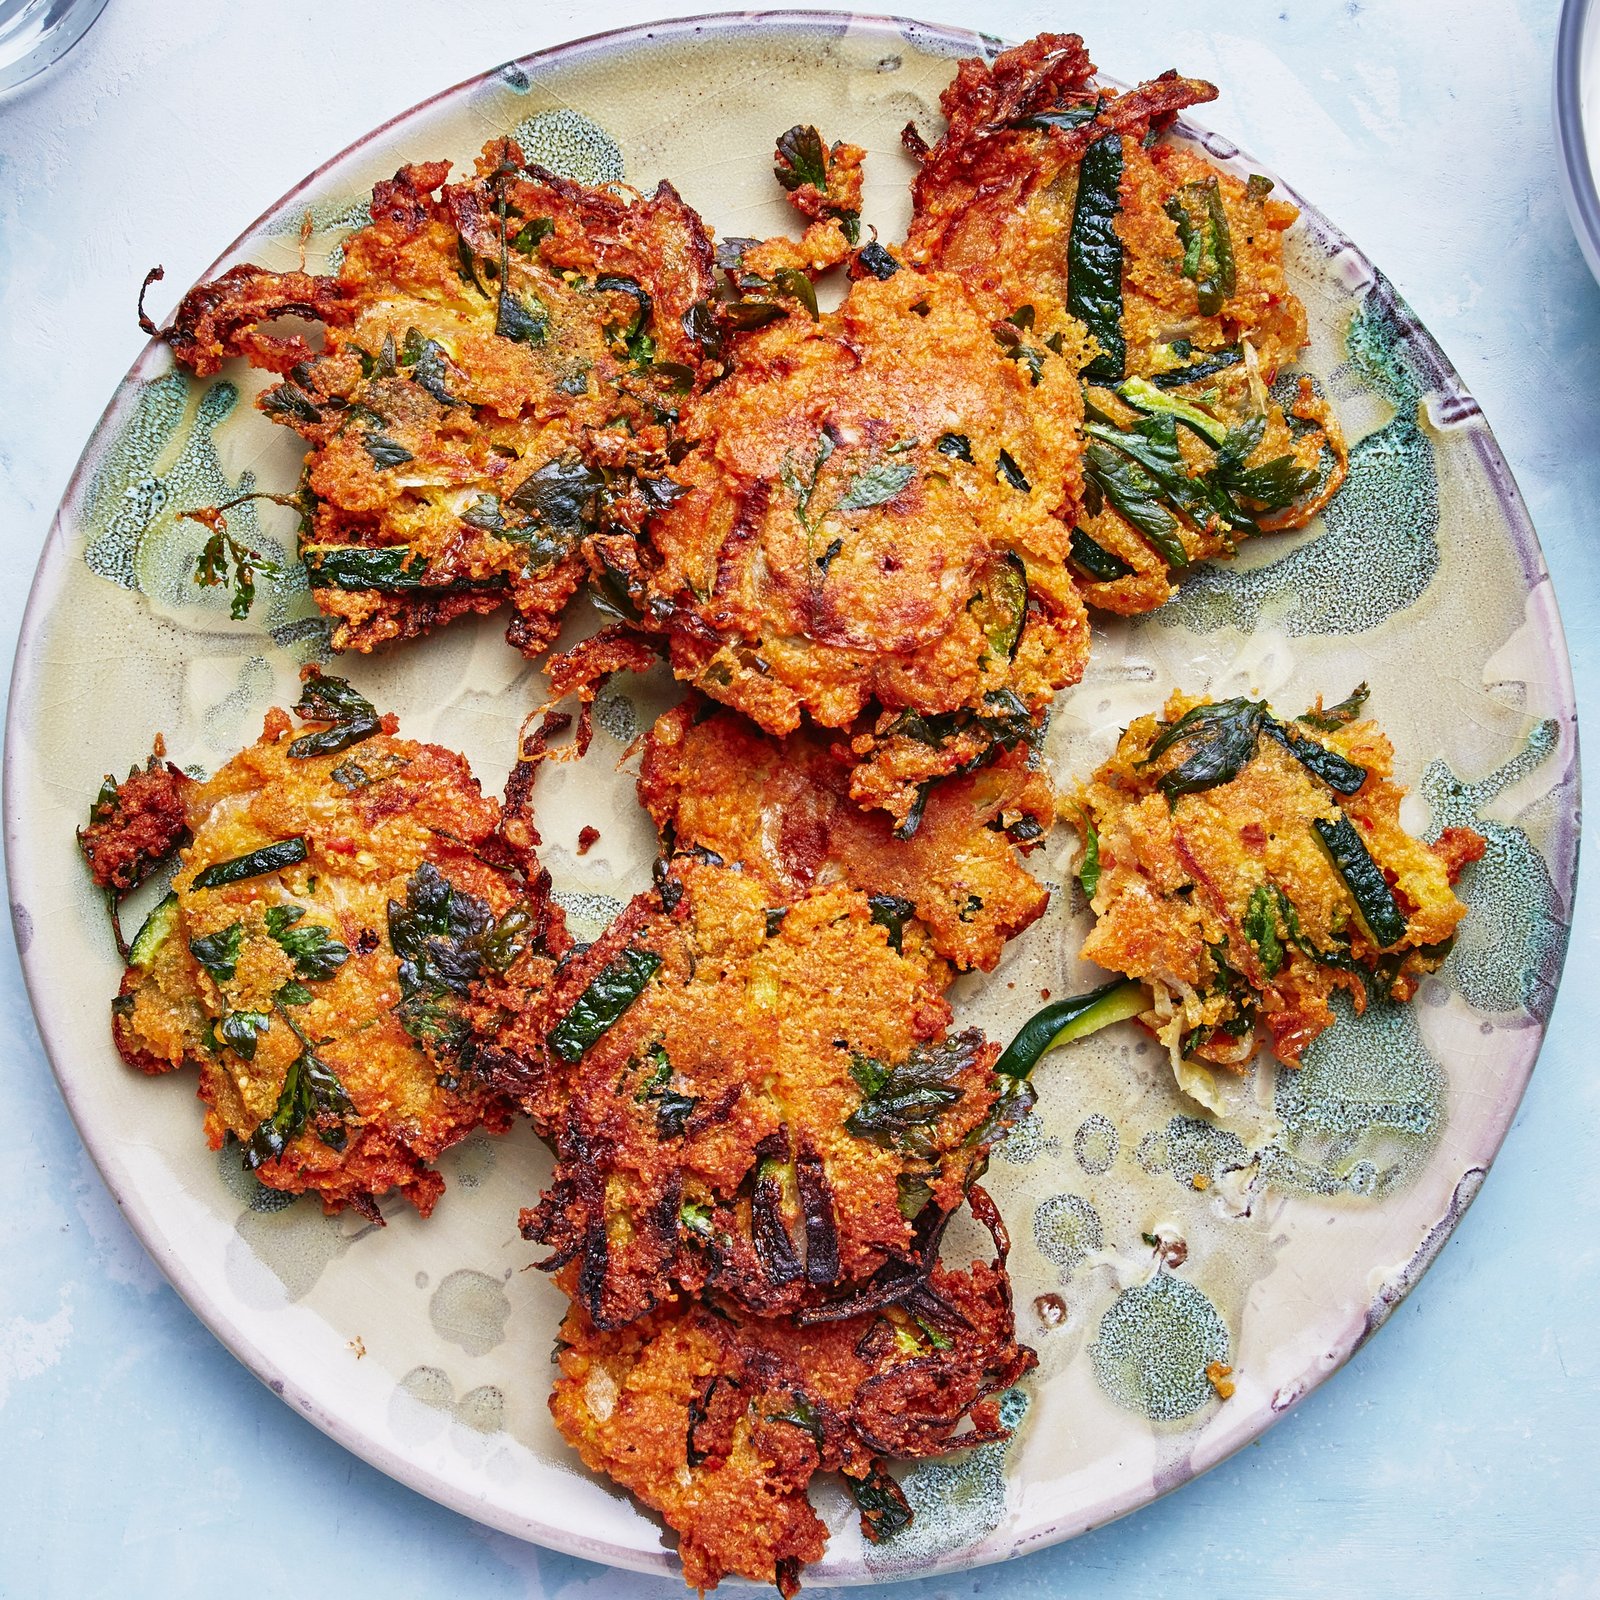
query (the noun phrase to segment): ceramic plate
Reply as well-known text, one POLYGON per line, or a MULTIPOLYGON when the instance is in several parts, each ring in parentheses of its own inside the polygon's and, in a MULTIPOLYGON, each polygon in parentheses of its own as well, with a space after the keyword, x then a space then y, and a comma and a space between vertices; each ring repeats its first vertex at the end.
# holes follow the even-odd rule
MULTIPOLYGON (((1343 1017, 1294 1073, 1262 1066, 1210 1117, 1176 1091, 1164 1055, 1128 1023, 1045 1065, 1038 1114, 997 1153, 990 1185, 1012 1226, 1019 1320, 1041 1366, 1005 1403, 1015 1438, 906 1472, 915 1525, 882 1547, 864 1547, 842 1493, 822 1491, 834 1538, 814 1582, 873 1581, 994 1561, 1101 1524, 1180 1484, 1249 1441, 1342 1363, 1418 1278, 1479 1188, 1533 1067, 1561 967, 1575 867, 1578 769, 1572 687, 1552 589, 1521 500, 1486 424, 1439 349, 1360 250, 1308 206, 1287 247, 1313 333, 1304 366, 1334 399, 1354 445, 1349 482, 1321 522, 1303 533, 1253 542, 1237 564, 1196 571, 1172 605, 1142 622, 1101 621, 1086 679, 1056 704, 1046 753, 1059 779, 1084 772, 1172 688, 1267 695, 1286 710, 1371 682, 1374 710, 1393 736, 1416 830, 1470 823, 1489 838, 1488 854, 1462 881, 1472 912, 1450 960, 1411 1007, 1343 1017), (1237 1392, 1221 1401, 1204 1374, 1213 1360, 1232 1365, 1237 1392), (1162 1262, 1141 1236, 1158 1233, 1185 1243, 1162 1262)), ((121 969, 72 836, 104 771, 141 759, 159 728, 178 762, 210 770, 257 734, 264 709, 293 700, 297 669, 326 646, 304 594, 268 589, 245 625, 187 576, 204 530, 174 515, 252 487, 293 488, 298 441, 253 411, 254 373, 192 382, 153 344, 113 396, 49 535, 24 625, 13 681, 6 749, 6 841, 18 940, 40 1028, 82 1135, 135 1229, 199 1317, 288 1403, 393 1477, 497 1529, 625 1568, 670 1570, 675 1561, 660 1525, 580 1468, 548 1420, 549 1351, 562 1306, 514 1226, 547 1171, 532 1134, 472 1138, 443 1160, 449 1192, 426 1224, 395 1206, 383 1230, 260 1190, 231 1153, 207 1153, 188 1074, 148 1081, 122 1067, 109 1042, 107 1008, 121 969)), ((441 153, 468 164, 486 138, 513 131, 537 160, 587 181, 672 179, 722 234, 759 235, 790 226, 769 166, 774 135, 801 120, 869 147, 866 219, 897 239, 909 210, 901 125, 937 128, 937 97, 961 55, 994 53, 996 41, 907 22, 831 15, 759 15, 676 22, 571 44, 510 64, 416 107, 329 162, 218 258, 290 265, 308 212, 313 262, 329 260, 376 178, 441 153)), ((628 679, 604 697, 590 757, 540 777, 544 853, 579 938, 593 935, 646 878, 654 843, 622 756, 672 686, 628 679), (580 860, 574 839, 592 821, 602 842, 580 860)), ((487 619, 342 669, 410 734, 465 749, 487 788, 498 787, 542 682, 487 619)), ((994 975, 961 980, 957 1013, 1004 1038, 1040 1001, 1097 981, 1075 958, 1088 923, 1063 833, 1035 859, 1057 892, 994 975)), ((271 505, 236 528, 265 548, 292 546, 292 516, 271 505)), ((1219 136, 1188 130, 1220 162, 1258 171, 1219 136)))

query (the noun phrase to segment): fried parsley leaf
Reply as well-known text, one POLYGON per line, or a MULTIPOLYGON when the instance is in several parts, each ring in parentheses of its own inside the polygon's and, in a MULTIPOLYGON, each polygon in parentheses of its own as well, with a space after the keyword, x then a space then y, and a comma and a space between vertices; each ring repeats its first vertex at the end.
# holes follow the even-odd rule
POLYGON ((245 929, 242 922, 237 921, 213 934, 192 938, 189 942, 189 948, 194 957, 219 984, 234 978, 245 929))
POLYGON ((932 1154, 922 1130, 962 1099, 962 1090, 952 1082, 974 1059, 973 1036, 962 1033, 936 1044, 915 1046, 903 1061, 891 1067, 878 1060, 857 1054, 852 1057, 851 1072, 865 1095, 861 1104, 845 1121, 849 1133, 883 1143, 900 1143, 919 1153, 932 1154))
POLYGON ((874 1462, 864 1478, 845 1477, 845 1481, 860 1513, 862 1534, 871 1542, 877 1543, 896 1534, 912 1522, 913 1514, 907 1498, 897 1482, 879 1463, 874 1462))
POLYGON ((336 1073, 317 1056, 310 1042, 288 1015, 280 1013, 302 1043, 302 1050, 290 1064, 274 1112, 257 1126, 246 1144, 244 1158, 246 1169, 254 1171, 267 1161, 281 1157, 289 1145, 310 1127, 325 1146, 341 1152, 348 1142, 348 1122, 356 1118, 356 1109, 336 1073))
POLYGON ((790 193, 808 184, 824 195, 827 191, 826 152, 820 135, 814 126, 798 125, 784 132, 777 140, 774 174, 781 186, 790 193))
POLYGON ((1347 698, 1331 707, 1323 707, 1319 701, 1318 705, 1300 714, 1296 720, 1320 731, 1331 732, 1346 726, 1358 719, 1370 696, 1370 690, 1366 682, 1362 682, 1347 698))
POLYGON ((349 959, 350 949, 332 937, 328 928, 319 924, 296 926, 306 914, 303 907, 290 904, 269 907, 264 918, 268 933, 294 961, 298 978, 307 981, 320 981, 329 978, 349 959))

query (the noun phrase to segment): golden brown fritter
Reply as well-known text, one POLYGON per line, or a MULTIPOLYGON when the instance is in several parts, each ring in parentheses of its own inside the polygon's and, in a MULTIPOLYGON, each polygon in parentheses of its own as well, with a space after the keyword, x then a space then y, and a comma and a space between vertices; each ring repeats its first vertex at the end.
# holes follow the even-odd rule
POLYGON ((898 925, 912 915, 922 922, 935 951, 961 969, 993 969, 1005 944, 1042 915, 1049 893, 1021 864, 1017 854, 1035 846, 1054 817, 1053 790, 1042 772, 1030 771, 1020 749, 971 775, 949 779, 932 787, 912 838, 896 839, 885 813, 859 809, 849 798, 850 769, 821 737, 800 731, 780 742, 753 729, 735 715, 693 698, 660 717, 644 741, 638 793, 670 848, 708 850, 763 877, 776 906, 818 885, 840 882, 868 893, 870 906, 896 938, 898 925))
POLYGON ((1151 610, 1172 595, 1173 575, 1198 560, 1230 555, 1244 536, 1304 525, 1336 491, 1345 471, 1344 441, 1330 410, 1303 379, 1293 394, 1275 385, 1307 340, 1304 307, 1288 286, 1282 260, 1282 235, 1299 214, 1262 178, 1239 179, 1161 135, 1179 110, 1216 97, 1212 85, 1169 74, 1122 94, 1095 82, 1093 65, 1076 35, 1044 35, 987 63, 967 60, 941 100, 949 130, 927 153, 914 188, 914 216, 902 254, 910 264, 955 272, 997 315, 1063 292, 1067 310, 1083 319, 1096 344, 1085 371, 1087 430, 1085 513, 1074 535, 1073 558, 1090 604, 1128 614, 1151 610))
POLYGON ((300 550, 316 604, 334 620, 334 648, 363 650, 425 631, 462 613, 514 607, 510 639, 531 655, 544 650, 586 569, 580 544, 600 524, 635 526, 650 482, 664 464, 668 425, 681 394, 722 368, 707 355, 716 351, 710 239, 698 217, 665 182, 649 198, 587 188, 526 165, 514 141, 489 142, 469 179, 450 183, 448 162, 409 166, 373 190, 372 221, 348 239, 337 274, 327 279, 242 266, 186 296, 167 335, 179 363, 205 375, 234 353, 286 376, 258 404, 309 443, 300 550), (261 324, 288 314, 324 324, 325 348, 315 355, 302 339, 263 332, 261 324))
POLYGON ((806 890, 778 907, 761 877, 689 855, 666 862, 656 891, 639 897, 597 943, 563 968, 551 996, 550 1076, 528 1106, 558 1155, 554 1180, 537 1209, 524 1215, 524 1233, 550 1246, 549 1270, 576 1263, 575 1293, 598 1327, 622 1327, 677 1292, 710 1287, 754 1311, 772 1314, 829 1301, 862 1284, 901 1285, 927 1254, 1026 1095, 1005 1095, 991 1068, 998 1051, 974 1031, 953 1034, 942 991, 950 975, 913 920, 891 934, 862 893, 838 884, 806 890))
POLYGON ((855 761, 870 763, 913 743, 919 770, 881 782, 860 776, 855 797, 907 820, 920 783, 953 770, 1030 732, 1028 715, 1083 672, 1088 622, 1065 562, 1080 489, 1078 327, 1053 303, 1030 308, 1037 360, 1023 359, 953 275, 903 272, 857 281, 841 308, 816 320, 796 315, 738 339, 733 374, 683 407, 682 427, 695 446, 671 474, 682 492, 650 519, 646 556, 604 540, 597 547, 631 585, 646 627, 669 634, 673 671, 776 735, 793 731, 805 715, 827 728, 850 728, 869 710, 878 719, 856 738, 855 761))
POLYGON ((1466 908, 1450 890, 1454 874, 1483 851, 1479 836, 1461 828, 1430 846, 1407 835, 1398 818, 1403 790, 1392 781, 1392 746, 1374 722, 1356 720, 1365 690, 1340 707, 1281 722, 1261 700, 1212 702, 1175 692, 1161 717, 1140 717, 1124 734, 1115 753, 1078 792, 1079 825, 1096 844, 1098 880, 1091 899, 1097 924, 1083 945, 1083 957, 1151 984, 1156 1009, 1147 1016, 1175 1058, 1238 1071, 1262 1044, 1290 1067, 1332 1019, 1327 997, 1341 986, 1361 1011, 1369 993, 1409 1000, 1420 975, 1438 968, 1466 908))
POLYGON ((483 1082, 474 1069, 474 1048, 539 1003, 568 938, 532 852, 504 836, 500 806, 482 795, 462 756, 405 739, 346 683, 312 673, 297 711, 311 727, 296 737, 286 712, 269 712, 262 737, 206 781, 183 788, 186 827, 192 834, 168 894, 136 939, 113 1015, 113 1035, 125 1060, 145 1072, 197 1065, 213 1148, 234 1137, 262 1183, 290 1192, 315 1191, 330 1212, 349 1204, 376 1218, 376 1197, 396 1188, 425 1215, 444 1187, 429 1162, 475 1127, 505 1128, 515 1105, 483 1082))
POLYGON ((677 1532, 685 1580, 692 1589, 710 1589, 729 1574, 776 1585, 786 1597, 798 1590, 800 1567, 821 1558, 828 1533, 807 1499, 806 1488, 817 1471, 841 1470, 862 1508, 863 1531, 873 1539, 907 1524, 912 1514, 882 1459, 937 1455, 1006 1437, 998 1397, 1036 1364, 1032 1350, 1017 1343, 1002 1244, 998 1259, 958 1271, 934 1266, 915 1316, 898 1306, 812 1326, 753 1317, 690 1301, 664 1307, 622 1330, 600 1331, 576 1305, 561 1328, 560 1371, 550 1402, 557 1426, 589 1466, 630 1490, 677 1532))

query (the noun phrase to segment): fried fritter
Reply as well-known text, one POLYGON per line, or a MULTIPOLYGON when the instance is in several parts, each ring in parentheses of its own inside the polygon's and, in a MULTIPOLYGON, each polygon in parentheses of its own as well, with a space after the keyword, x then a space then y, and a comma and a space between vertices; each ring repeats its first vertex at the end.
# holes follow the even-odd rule
MULTIPOLYGON (((145 1073, 197 1065, 212 1147, 231 1137, 243 1143, 245 1164, 270 1188, 316 1192, 329 1212, 349 1205, 377 1218, 376 1198, 396 1188, 426 1216, 444 1185, 428 1163, 477 1126, 505 1129, 516 1107, 476 1074, 474 1047, 538 1004, 569 941, 531 850, 505 836, 500 807, 481 793, 462 756, 405 739, 347 684, 312 673, 297 711, 311 728, 295 738, 286 712, 269 712, 261 739, 204 782, 172 781, 191 838, 169 892, 136 938, 113 1014, 113 1035, 124 1059, 145 1073)), ((143 813, 125 805, 119 812, 136 822, 143 813)))
POLYGON ((1020 749, 968 776, 948 779, 930 790, 916 834, 900 841, 882 811, 863 811, 848 799, 850 770, 821 737, 803 730, 780 742, 753 729, 735 715, 692 699, 659 717, 644 741, 638 794, 671 848, 708 850, 763 877, 775 904, 784 904, 815 886, 839 882, 866 892, 873 912, 896 937, 906 917, 919 918, 936 952, 961 969, 993 969, 1006 943, 1039 918, 1048 902, 1048 892, 1022 865, 1017 854, 1035 846, 1055 816, 1053 789, 1042 773, 1029 770, 1020 749))
POLYGON ((623 1327, 678 1292, 711 1288, 763 1315, 816 1306, 870 1282, 907 1289, 1001 1133, 1028 1102, 990 1070, 998 1051, 973 1030, 952 1034, 943 990, 950 974, 913 920, 891 934, 863 893, 839 884, 805 890, 777 908, 762 878, 691 855, 666 862, 657 891, 638 897, 598 942, 562 970, 551 996, 550 1075, 527 1105, 557 1153, 556 1175, 537 1209, 524 1214, 523 1233, 551 1247, 550 1271, 577 1263, 576 1295, 598 1327, 623 1327))
POLYGON ((1299 214, 1261 176, 1242 181, 1161 135, 1178 111, 1216 97, 1212 85, 1169 74, 1122 94, 1097 83, 1081 38, 1047 34, 986 62, 966 60, 941 99, 949 130, 927 153, 914 188, 914 216, 902 254, 911 265, 954 271, 997 315, 1056 296, 1086 324, 1096 351, 1085 367, 1087 432, 1085 512, 1073 536, 1073 558, 1089 603, 1126 615, 1154 609, 1174 592, 1173 574, 1198 560, 1231 554, 1243 536, 1303 526, 1339 487, 1346 453, 1336 419, 1304 379, 1292 394, 1273 391, 1306 340, 1305 309, 1286 283, 1282 239, 1299 214))
POLYGON ((580 545, 597 526, 636 526, 666 455, 667 427, 680 394, 716 371, 711 242, 699 218, 665 182, 648 198, 583 187, 527 165, 514 141, 489 142, 471 178, 450 183, 448 162, 409 166, 373 190, 372 221, 347 240, 337 275, 327 278, 241 266, 186 296, 167 335, 179 363, 203 376, 235 353, 286 378, 259 398, 261 410, 308 441, 300 552, 317 605, 334 620, 334 648, 362 650, 424 632, 461 614, 513 606, 512 642, 532 656, 545 649, 587 568, 580 545), (314 354, 303 339, 263 331, 261 325, 283 315, 324 324, 325 348, 314 354))
POLYGON ((1031 307, 1029 355, 1019 356, 1018 328, 978 306, 954 275, 904 271, 855 283, 841 309, 815 320, 795 315, 739 339, 732 375, 683 407, 682 428, 694 447, 671 474, 681 492, 650 519, 646 554, 598 542, 631 583, 645 627, 668 633, 673 671, 776 735, 793 731, 806 715, 827 728, 850 728, 870 709, 878 720, 856 734, 854 760, 868 764, 914 746, 917 760, 886 780, 857 774, 854 796, 908 820, 920 785, 1032 732, 1028 715, 1081 675, 1088 647, 1087 618, 1066 565, 1070 523, 1079 506, 1081 397, 1076 377, 1081 331, 1055 301, 1031 307))
POLYGON ((1017 1343, 1003 1245, 997 1259, 958 1271, 935 1265, 917 1317, 897 1307, 811 1326, 751 1317, 693 1301, 665 1307, 622 1330, 599 1331, 576 1305, 563 1325, 558 1346, 561 1372, 549 1401, 557 1426, 590 1467, 628 1488, 679 1534, 684 1577, 691 1589, 710 1589, 729 1574, 775 1584, 786 1597, 799 1589, 799 1569, 823 1554, 828 1532, 809 1504, 806 1488, 817 1471, 842 1470, 863 1511, 863 1529, 871 1539, 905 1525, 912 1513, 882 1460, 937 1455, 1005 1437, 998 1397, 1037 1363, 1032 1351, 1017 1343))
POLYGON ((1209 701, 1175 692, 1161 717, 1141 717, 1127 729, 1114 754, 1078 792, 1078 824, 1096 844, 1099 877, 1091 900, 1097 923, 1081 949, 1084 958, 1150 983, 1157 1004, 1147 1019, 1179 1062, 1239 1070, 1261 1044, 1290 1067, 1333 1018, 1327 997, 1342 986, 1361 1011, 1370 993, 1398 1000, 1411 999, 1420 976, 1439 967, 1466 908, 1450 888, 1460 866, 1482 854, 1485 841, 1467 829, 1452 829, 1430 846, 1407 835, 1398 818, 1403 791, 1392 779, 1392 745, 1373 721, 1357 720, 1365 689, 1340 706, 1281 722, 1261 700, 1209 701))

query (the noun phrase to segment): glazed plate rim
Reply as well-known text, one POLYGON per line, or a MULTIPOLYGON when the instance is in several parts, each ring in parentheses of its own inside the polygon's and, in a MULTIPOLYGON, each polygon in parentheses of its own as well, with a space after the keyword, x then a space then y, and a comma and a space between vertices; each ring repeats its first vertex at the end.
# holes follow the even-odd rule
MULTIPOLYGON (((28 822, 17 799, 22 711, 17 690, 42 628, 78 558, 67 512, 77 502, 102 432, 130 395, 166 358, 166 345, 152 338, 119 384, 93 430, 51 522, 20 625, 7 711, 4 762, 4 846, 17 948, 39 1031, 64 1100, 85 1146, 138 1239, 194 1314, 264 1385, 347 1449, 398 1482, 484 1525, 566 1554, 655 1575, 676 1570, 675 1551, 627 1547, 482 1503, 459 1484, 366 1432, 289 1381, 252 1336, 249 1319, 212 1299, 178 1250, 167 1245, 142 1197, 125 1194, 112 1175, 120 1170, 109 1135, 98 1135, 87 1105, 93 1083, 64 1058, 47 1022, 48 977, 26 921, 30 880, 28 822)), ((829 1572, 825 1582, 890 1582, 963 1570, 1058 1543, 1144 1506, 1251 1442, 1347 1361, 1421 1276, 1461 1217, 1509 1130, 1548 1025, 1548 1015, 1523 1029, 1506 1077, 1521 1077, 1516 1097, 1401 1276, 1398 1294, 1384 1290, 1306 1370, 1283 1408, 1263 1405, 1208 1440, 1205 1459, 1169 1483, 1072 1505, 1027 1527, 1011 1526, 1009 1542, 987 1536, 978 1544, 946 1553, 914 1570, 829 1572)), ((204 282, 326 172, 358 154, 379 148, 392 133, 431 108, 474 93, 512 67, 546 67, 594 56, 615 56, 666 36, 837 33, 845 26, 903 43, 925 41, 954 62, 960 55, 992 55, 996 41, 976 32, 897 17, 834 11, 771 11, 704 14, 624 27, 564 42, 508 61, 425 98, 383 122, 317 167, 243 230, 200 276, 204 282)), ((1541 616, 1562 728, 1571 730, 1571 804, 1557 816, 1552 839, 1554 887, 1569 909, 1577 875, 1578 761, 1575 698, 1569 659, 1554 596, 1526 508, 1496 441, 1445 355, 1360 249, 1287 185, 1282 186, 1302 209, 1302 221, 1336 244, 1374 293, 1387 293, 1442 389, 1462 401, 1474 447, 1494 484, 1507 535, 1523 568, 1529 595, 1544 590, 1541 616)), ((1184 126, 1224 157, 1237 150, 1186 120, 1184 126)), ((1563 930, 1553 964, 1559 979, 1568 937, 1563 930)))

